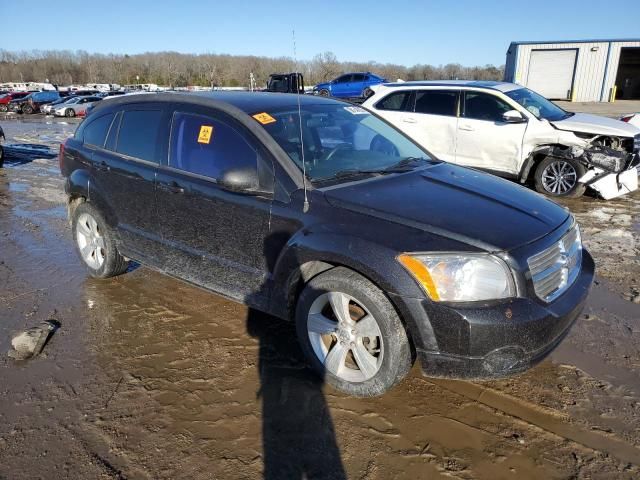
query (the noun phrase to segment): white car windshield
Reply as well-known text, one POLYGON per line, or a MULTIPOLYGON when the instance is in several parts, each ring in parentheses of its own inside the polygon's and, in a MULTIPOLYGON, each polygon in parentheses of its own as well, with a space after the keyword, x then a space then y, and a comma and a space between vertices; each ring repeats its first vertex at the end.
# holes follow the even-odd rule
POLYGON ((556 121, 566 119, 574 114, 567 112, 537 93, 526 88, 521 88, 504 93, 521 105, 539 119, 545 119, 549 121, 556 121))
POLYGON ((261 113, 254 116, 301 170, 304 161, 306 174, 314 183, 340 179, 360 175, 375 175, 409 170, 432 160, 428 153, 390 125, 370 113, 361 107, 344 104, 317 104, 301 106, 302 123, 296 105, 265 113, 261 113))

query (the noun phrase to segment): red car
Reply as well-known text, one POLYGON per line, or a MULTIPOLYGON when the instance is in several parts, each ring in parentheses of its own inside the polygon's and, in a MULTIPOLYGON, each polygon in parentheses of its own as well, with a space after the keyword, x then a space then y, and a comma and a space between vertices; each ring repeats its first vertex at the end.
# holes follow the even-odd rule
POLYGON ((32 92, 10 92, 0 96, 0 112, 6 112, 8 109, 8 105, 11 100, 25 97, 32 92))

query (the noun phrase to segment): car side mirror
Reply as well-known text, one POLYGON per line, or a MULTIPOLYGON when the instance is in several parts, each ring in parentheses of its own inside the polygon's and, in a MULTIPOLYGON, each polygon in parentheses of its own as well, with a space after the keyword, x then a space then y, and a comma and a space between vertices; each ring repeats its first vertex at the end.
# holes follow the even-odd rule
POLYGON ((232 168, 224 171, 218 180, 218 184, 223 188, 230 191, 252 195, 268 195, 272 193, 260 187, 260 184, 258 172, 256 168, 245 167, 243 168, 232 168))
POLYGON ((527 120, 520 112, 514 109, 515 110, 510 110, 503 113, 502 118, 504 122, 509 123, 525 123, 527 120))

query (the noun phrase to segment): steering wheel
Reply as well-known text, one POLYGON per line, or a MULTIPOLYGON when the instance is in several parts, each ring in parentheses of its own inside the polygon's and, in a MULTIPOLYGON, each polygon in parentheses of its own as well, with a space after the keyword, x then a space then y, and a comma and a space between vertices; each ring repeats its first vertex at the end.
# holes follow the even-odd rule
POLYGON ((353 150, 353 146, 351 144, 345 143, 341 143, 336 146, 327 153, 321 160, 321 162, 327 162, 331 160, 340 150, 353 150))
POLYGON ((379 134, 372 139, 370 146, 370 150, 391 156, 399 156, 399 152, 396 146, 383 136, 379 134))

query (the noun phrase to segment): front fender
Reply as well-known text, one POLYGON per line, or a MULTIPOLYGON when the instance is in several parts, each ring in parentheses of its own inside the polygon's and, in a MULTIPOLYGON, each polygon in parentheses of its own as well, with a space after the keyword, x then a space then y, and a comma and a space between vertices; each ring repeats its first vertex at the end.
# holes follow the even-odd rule
POLYGON ((312 262, 348 267, 366 277, 384 292, 395 307, 408 328, 417 348, 433 348, 436 340, 430 322, 427 318, 419 319, 411 314, 410 306, 405 304, 402 298, 424 298, 425 294, 395 258, 399 253, 369 240, 346 234, 304 231, 294 235, 284 247, 274 268, 273 279, 272 311, 283 317, 289 317, 295 307, 292 296, 298 293, 290 289, 292 282, 300 278, 301 267, 312 262))

